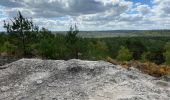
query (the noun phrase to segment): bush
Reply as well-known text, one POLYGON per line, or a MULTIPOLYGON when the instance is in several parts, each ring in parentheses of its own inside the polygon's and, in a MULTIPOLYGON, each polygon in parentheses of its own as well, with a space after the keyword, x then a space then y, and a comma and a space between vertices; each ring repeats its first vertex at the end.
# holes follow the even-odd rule
POLYGON ((40 39, 39 43, 38 43, 34 45, 32 45, 32 48, 34 48, 35 55, 38 55, 43 58, 50 59, 67 59, 68 57, 67 58, 69 52, 68 51, 68 50, 65 44, 65 36, 60 34, 57 34, 53 36, 53 34, 51 33, 47 33, 45 34, 49 36, 47 37, 45 37, 44 36, 44 35, 41 34, 42 37, 44 37, 40 39))
POLYGON ((89 43, 89 45, 88 49, 89 47, 88 51, 88 55, 89 59, 94 60, 100 60, 105 59, 108 55, 108 48, 106 44, 105 43, 105 42, 98 40, 97 41, 93 41, 89 43))
POLYGON ((132 55, 128 49, 123 46, 121 46, 119 52, 118 51, 118 56, 116 58, 117 60, 122 61, 128 61, 132 59, 132 55))
POLYGON ((117 61, 109 57, 105 60, 115 65, 120 65, 124 68, 129 69, 131 67, 137 68, 139 70, 144 73, 151 75, 155 77, 159 77, 167 75, 170 75, 170 67, 166 65, 158 65, 154 63, 148 62, 142 63, 138 61, 129 61, 131 62, 123 61, 117 61))
POLYGON ((165 63, 168 65, 170 65, 170 42, 166 43, 165 47, 165 51, 164 55, 165 59, 165 63))
POLYGON ((57 52, 57 46, 54 41, 53 41, 49 39, 43 39, 43 41, 42 39, 38 45, 38 51, 40 56, 47 59, 56 59, 58 55, 57 52))
POLYGON ((79 57, 78 53, 79 55, 79 49, 78 51, 79 45, 78 46, 79 42, 78 44, 79 40, 79 37, 77 36, 79 32, 79 31, 76 25, 74 26, 75 27, 71 26, 69 31, 67 32, 66 37, 66 43, 68 44, 66 44, 69 51, 70 52, 69 55, 70 58, 74 58, 78 59, 79 57))
POLYGON ((144 52, 141 56, 141 62, 145 62, 149 61, 148 56, 150 53, 151 52, 144 52))
POLYGON ((9 55, 14 55, 16 52, 16 47, 8 42, 9 41, 6 41, 1 48, 1 52, 7 53, 9 55))

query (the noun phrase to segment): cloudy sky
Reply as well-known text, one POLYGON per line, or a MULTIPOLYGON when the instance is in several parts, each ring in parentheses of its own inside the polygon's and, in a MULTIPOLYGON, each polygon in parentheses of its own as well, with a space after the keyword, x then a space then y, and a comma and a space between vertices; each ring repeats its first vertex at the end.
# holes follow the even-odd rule
POLYGON ((33 18, 34 22, 41 27, 45 27, 51 30, 57 31, 68 30, 69 25, 76 23, 78 24, 80 30, 118 30, 122 29, 127 30, 132 30, 155 29, 170 29, 170 0, 0 0, 0 31, 3 31, 3 20, 8 20, 13 17, 16 16, 17 11, 22 11, 23 15, 29 18, 33 18))

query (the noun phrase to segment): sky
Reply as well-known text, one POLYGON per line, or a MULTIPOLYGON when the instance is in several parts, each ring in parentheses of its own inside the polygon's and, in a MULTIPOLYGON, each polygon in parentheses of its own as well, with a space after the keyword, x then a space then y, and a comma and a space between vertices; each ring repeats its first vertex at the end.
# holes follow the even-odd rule
POLYGON ((17 12, 21 11, 24 16, 28 18, 33 18, 34 23, 40 27, 44 27, 50 30, 55 31, 65 31, 69 29, 69 26, 76 23, 78 26, 79 30, 85 31, 106 30, 142 30, 165 29, 170 29, 170 0, 0 0, 0 31, 4 31, 3 24, 3 20, 9 20, 16 16, 17 12))

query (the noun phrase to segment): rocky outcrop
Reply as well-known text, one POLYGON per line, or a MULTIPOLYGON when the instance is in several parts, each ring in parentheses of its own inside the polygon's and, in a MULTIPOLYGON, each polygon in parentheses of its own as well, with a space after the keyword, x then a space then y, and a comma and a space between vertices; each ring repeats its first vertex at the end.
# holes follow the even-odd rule
POLYGON ((7 69, 0 70, 0 100, 170 100, 170 83, 162 79, 163 78, 158 79, 154 77, 144 74, 133 68, 128 69, 124 69, 120 66, 117 66, 107 62, 101 61, 89 61, 75 60, 75 59, 67 61, 59 60, 50 60, 28 59, 23 59, 4 66, 3 67, 7 69))
MULTIPOLYGON (((4 56, 0 55, 0 66, 13 62, 17 60, 17 58, 10 56, 4 56)), ((3 68, 1 67, 0 67, 1 70, 3 68)))

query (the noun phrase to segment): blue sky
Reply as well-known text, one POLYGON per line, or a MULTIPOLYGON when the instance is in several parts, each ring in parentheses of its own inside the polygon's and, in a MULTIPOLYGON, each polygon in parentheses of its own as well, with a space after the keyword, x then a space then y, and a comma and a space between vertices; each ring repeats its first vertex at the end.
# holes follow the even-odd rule
POLYGON ((146 4, 151 5, 153 0, 128 0, 126 1, 131 1, 135 3, 139 3, 139 2, 143 4, 146 4))
POLYGON ((170 0, 0 0, 0 31, 3 31, 3 20, 8 20, 17 15, 17 11, 21 11, 23 15, 29 18, 33 18, 34 23, 41 27, 45 27, 51 30, 58 31, 68 30, 70 25, 76 23, 78 24, 80 30, 118 30, 122 29, 127 30, 137 30, 137 29, 141 30, 162 29, 170 29, 170 0))

